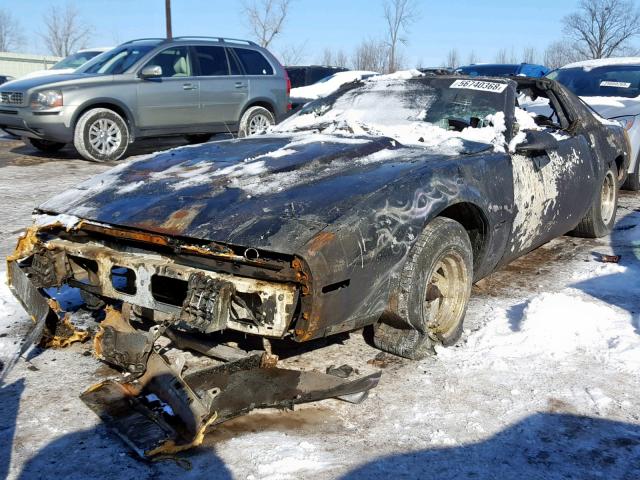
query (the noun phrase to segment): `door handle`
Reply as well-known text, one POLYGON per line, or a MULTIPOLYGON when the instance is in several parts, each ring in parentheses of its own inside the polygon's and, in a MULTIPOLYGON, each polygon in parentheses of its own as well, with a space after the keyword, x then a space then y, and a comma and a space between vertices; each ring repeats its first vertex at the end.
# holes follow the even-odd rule
POLYGON ((243 82, 236 82, 235 84, 235 88, 239 89, 241 88, 245 88, 246 86, 247 85, 243 82))
POLYGON ((183 85, 183 90, 195 90, 198 88, 197 85, 190 83, 186 83, 184 84, 183 85))

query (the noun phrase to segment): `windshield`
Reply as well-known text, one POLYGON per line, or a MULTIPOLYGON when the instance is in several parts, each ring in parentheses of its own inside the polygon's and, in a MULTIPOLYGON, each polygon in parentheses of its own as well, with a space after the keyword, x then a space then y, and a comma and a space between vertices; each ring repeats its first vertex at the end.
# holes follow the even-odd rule
POLYGON ((408 79, 401 79, 390 76, 377 76, 365 81, 352 84, 325 98, 309 103, 298 113, 274 128, 275 132, 288 132, 311 131, 323 133, 337 133, 379 135, 394 138, 405 144, 432 146, 453 137, 488 143, 492 143, 496 136, 494 125, 503 129, 507 82, 490 82, 449 78, 419 77, 408 79))
POLYGON ((628 65, 612 65, 588 69, 584 68, 570 68, 557 70, 547 75, 547 77, 557 81, 565 86, 576 95, 583 96, 623 97, 632 98, 640 96, 640 66, 628 65))
POLYGON ((80 73, 106 74, 113 75, 121 74, 126 71, 140 59, 156 47, 154 45, 124 45, 99 55, 92 60, 81 67, 78 71, 80 73))
POLYGON ((458 72, 465 75, 474 76, 509 76, 516 75, 518 72, 519 65, 471 65, 473 66, 462 67, 458 69, 458 72))
POLYGON ((76 69, 95 57, 102 52, 96 51, 83 51, 68 56, 62 60, 51 67, 51 70, 68 69, 76 69))

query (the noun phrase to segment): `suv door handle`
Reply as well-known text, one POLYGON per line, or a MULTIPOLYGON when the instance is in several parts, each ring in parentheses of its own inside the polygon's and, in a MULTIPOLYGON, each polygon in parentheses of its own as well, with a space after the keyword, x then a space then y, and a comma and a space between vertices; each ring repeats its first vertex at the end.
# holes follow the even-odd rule
POLYGON ((198 88, 197 85, 190 83, 186 83, 184 84, 183 85, 183 90, 195 90, 198 88))
POLYGON ((235 88, 239 89, 241 88, 245 88, 246 86, 247 85, 243 82, 240 81, 235 83, 235 88))

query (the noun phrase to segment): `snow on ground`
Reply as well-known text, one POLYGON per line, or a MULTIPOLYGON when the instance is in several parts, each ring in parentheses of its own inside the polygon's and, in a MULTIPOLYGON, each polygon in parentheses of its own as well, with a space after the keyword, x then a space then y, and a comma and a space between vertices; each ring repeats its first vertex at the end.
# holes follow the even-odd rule
MULTIPOLYGON (((143 463, 84 406, 78 396, 87 386, 115 373, 88 355, 89 345, 77 345, 65 350, 34 350, 19 360, 0 386, 0 455, 0 477, 28 479, 46 478, 93 479, 209 478, 214 479, 321 479, 418 478, 447 479, 640 479, 640 379, 637 373, 640 357, 640 195, 623 194, 616 230, 607 239, 589 240, 565 237, 557 239, 497 272, 474 287, 462 341, 453 348, 436 350, 438 355, 416 362, 380 354, 357 332, 315 345, 310 351, 282 362, 290 367, 319 369, 347 363, 364 373, 380 368, 383 372, 381 382, 364 403, 357 405, 331 400, 301 406, 293 412, 262 411, 228 422, 210 433, 201 447, 174 460, 143 463), (602 263, 602 253, 622 256, 619 264, 602 263)), ((4 285, 0 285, 0 356, 6 360, 17 349, 23 326, 30 321, 4 285)), ((43 165, 0 165, 0 174, 5 174, 2 196, 27 189, 36 193, 50 182, 50 177, 32 174, 43 165)), ((37 196, 10 196, 18 213, 0 211, 0 222, 30 223, 29 207, 48 193, 37 196)), ((54 165, 63 182, 79 176, 75 161, 61 160, 54 165)), ((10 248, 3 242, 0 253, 7 254, 10 248)))

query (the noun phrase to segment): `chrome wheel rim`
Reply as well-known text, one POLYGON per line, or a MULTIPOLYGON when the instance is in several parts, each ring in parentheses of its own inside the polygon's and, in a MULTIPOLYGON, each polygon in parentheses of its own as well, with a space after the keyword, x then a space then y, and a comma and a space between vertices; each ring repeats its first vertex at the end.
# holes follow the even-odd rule
POLYGON ((615 212, 616 181, 611 171, 609 171, 605 177, 601 191, 601 215, 604 225, 609 224, 615 212))
POLYGON ((249 123, 248 130, 249 135, 254 135, 266 131, 271 124, 270 119, 266 115, 260 114, 256 114, 251 118, 249 123))
POLYGON ((423 306, 423 315, 427 322, 428 331, 430 336, 438 339, 455 331, 462 317, 468 297, 467 279, 468 275, 467 269, 463 258, 455 252, 447 252, 440 258, 427 281, 423 306))
POLYGON ((118 125, 112 120, 105 118, 100 118, 93 122, 89 128, 89 142, 93 149, 102 155, 109 155, 114 153, 120 146, 122 142, 122 134, 118 125))

